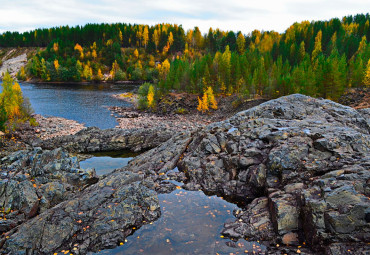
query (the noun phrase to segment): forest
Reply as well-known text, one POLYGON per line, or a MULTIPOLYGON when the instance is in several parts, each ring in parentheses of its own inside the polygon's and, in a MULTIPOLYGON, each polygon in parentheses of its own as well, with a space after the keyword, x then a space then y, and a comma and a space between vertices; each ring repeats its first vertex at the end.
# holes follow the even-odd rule
POLYGON ((24 33, 12 32, 3 33, 0 37, 0 47, 41 47, 35 56, 29 59, 27 66, 18 73, 18 79, 23 80, 34 78, 44 81, 116 81, 121 80, 148 81, 154 84, 156 97, 171 91, 203 94, 210 86, 216 95, 227 95, 236 94, 246 97, 258 96, 273 98, 293 93, 298 93, 337 100, 347 88, 370 86, 370 44, 369 13, 330 19, 326 21, 307 21, 292 24, 284 33, 255 30, 245 36, 240 32, 226 31, 210 28, 207 33, 202 34, 198 27, 185 31, 181 25, 159 24, 153 26, 121 23, 113 24, 91 24, 73 27, 65 26, 46 29, 38 29, 24 33))

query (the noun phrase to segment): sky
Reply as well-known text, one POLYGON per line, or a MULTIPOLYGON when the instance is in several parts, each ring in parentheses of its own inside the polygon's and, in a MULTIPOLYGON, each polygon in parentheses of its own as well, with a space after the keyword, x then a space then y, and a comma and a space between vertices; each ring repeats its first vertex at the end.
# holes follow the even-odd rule
POLYGON ((0 0, 0 33, 7 31, 17 31, 22 32, 39 28, 46 28, 65 25, 73 26, 78 25, 84 25, 88 23, 114 23, 118 22, 153 25, 159 23, 168 23, 182 25, 185 30, 198 26, 203 33, 207 32, 210 27, 227 31, 232 30, 236 32, 241 30, 245 35, 256 29, 267 31, 273 30, 279 32, 283 32, 295 22, 319 20, 328 20, 335 17, 341 18, 344 16, 370 12, 370 0, 0 0))

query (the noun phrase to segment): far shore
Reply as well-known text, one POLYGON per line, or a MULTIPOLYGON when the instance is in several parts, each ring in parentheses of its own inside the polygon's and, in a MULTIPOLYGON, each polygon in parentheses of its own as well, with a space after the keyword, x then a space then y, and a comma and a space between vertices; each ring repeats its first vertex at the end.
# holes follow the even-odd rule
POLYGON ((76 81, 43 81, 33 80, 29 80, 27 81, 19 81, 19 82, 31 84, 53 84, 58 85, 71 84, 86 85, 103 84, 101 83, 108 84, 114 84, 133 85, 140 85, 148 81, 84 81, 80 82, 76 81))

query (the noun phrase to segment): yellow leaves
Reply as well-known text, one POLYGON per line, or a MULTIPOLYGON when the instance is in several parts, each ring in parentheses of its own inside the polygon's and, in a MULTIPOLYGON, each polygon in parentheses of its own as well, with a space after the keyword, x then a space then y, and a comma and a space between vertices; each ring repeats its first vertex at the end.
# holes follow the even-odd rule
POLYGON ((370 87, 370 59, 369 59, 365 72, 364 78, 363 83, 364 81, 365 86, 370 87))
POLYGON ((173 46, 172 45, 174 41, 173 35, 171 31, 168 37, 168 42, 169 46, 173 46))
POLYGON ((60 66, 58 61, 56 58, 54 61, 54 67, 57 72, 58 72, 59 66, 60 66))
POLYGON ((209 110, 209 108, 216 109, 217 109, 217 102, 215 99, 212 88, 210 87, 208 87, 201 100, 198 96, 198 105, 197 110, 204 113, 205 112, 209 110))
POLYGON ((81 46, 81 44, 80 46, 77 42, 74 48, 74 50, 76 50, 80 52, 84 51, 83 50, 81 46))
POLYGON ((241 33, 239 33, 239 34, 236 41, 237 47, 237 51, 238 49, 239 54, 243 54, 245 50, 245 43, 246 43, 244 35, 241 33))
POLYGON ((149 40, 149 33, 148 26, 146 26, 144 27, 143 36, 143 42, 145 46, 145 49, 149 40))
POLYGON ((153 35, 153 41, 156 47, 156 50, 159 44, 160 35, 157 29, 155 29, 153 35))
POLYGON ((165 79, 170 69, 170 64, 168 60, 169 59, 165 59, 162 63, 162 65, 158 65, 158 67, 157 67, 159 71, 160 75, 163 78, 161 79, 165 79))
POLYGON ((155 92, 154 94, 154 89, 153 85, 150 85, 149 88, 147 97, 148 107, 150 108, 154 108, 155 104, 154 99, 155 92))
POLYGON ((133 54, 136 59, 138 59, 139 55, 139 53, 137 49, 135 49, 133 54))
POLYGON ((120 70, 120 68, 116 60, 115 61, 112 65, 112 68, 110 72, 110 75, 112 79, 115 79, 116 73, 117 75, 118 70, 120 70))
POLYGON ((92 69, 87 63, 84 67, 83 73, 83 77, 87 80, 91 80, 92 78, 93 72, 92 74, 92 69))
POLYGON ((359 27, 359 24, 357 23, 350 23, 348 24, 343 22, 342 25, 345 31, 348 36, 352 34, 357 32, 359 27))
POLYGON ((74 50, 77 50, 80 54, 80 55, 81 60, 84 56, 83 50, 82 46, 77 43, 76 44, 74 48, 74 50))
POLYGON ((119 37, 121 44, 123 41, 123 35, 121 30, 119 30, 119 37))
POLYGON ((97 57, 97 53, 95 49, 92 51, 92 55, 93 59, 96 59, 97 57))
POLYGON ((9 74, 10 73, 6 73, 4 76, 2 86, 3 87, 2 91, 0 95, 0 100, 1 104, 0 107, 4 109, 6 114, 5 118, 11 121, 14 121, 22 117, 21 108, 21 107, 23 103, 23 98, 21 89, 18 83, 13 80, 9 74))
POLYGON ((54 52, 58 52, 59 48, 58 42, 57 42, 53 44, 53 48, 54 52))
POLYGON ((197 110, 201 112, 204 112, 204 105, 202 100, 198 97, 198 105, 197 110))
POLYGON ((99 67, 97 75, 98 80, 102 80, 103 79, 103 75, 101 70, 99 67))
POLYGON ((321 46, 322 38, 322 31, 320 30, 315 38, 315 44, 314 49, 312 53, 312 60, 313 62, 322 51, 322 44, 321 46))
POLYGON ((114 40, 111 39, 107 40, 106 45, 107 47, 111 47, 113 45, 113 41, 114 40))

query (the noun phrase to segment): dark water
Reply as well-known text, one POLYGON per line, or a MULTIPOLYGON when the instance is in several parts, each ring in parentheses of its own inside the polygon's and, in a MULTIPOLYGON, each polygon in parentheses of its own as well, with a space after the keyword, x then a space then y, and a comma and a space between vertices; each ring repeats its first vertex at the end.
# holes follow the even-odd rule
POLYGON ((32 106, 36 113, 46 116, 56 116, 74 120, 83 123, 87 126, 96 126, 103 129, 109 128, 113 128, 118 124, 107 108, 109 106, 130 106, 125 101, 113 98, 112 95, 134 90, 138 87, 134 85, 95 84, 90 85, 72 84, 32 84, 22 83, 20 85, 24 95, 30 99, 32 106))
POLYGON ((240 240, 235 243, 227 239, 220 235, 224 222, 236 220, 231 213, 237 206, 228 202, 217 196, 206 196, 200 191, 187 191, 180 188, 169 194, 162 194, 158 195, 161 207, 161 217, 156 221, 143 226, 126 239, 121 246, 111 250, 105 250, 95 254, 103 255, 138 254, 156 255, 185 254, 246 254, 247 250, 251 254, 263 254, 265 247, 256 242, 249 242, 245 240, 240 240))
POLYGON ((84 169, 91 168, 95 168, 96 174, 99 175, 104 175, 109 173, 113 171, 114 169, 121 168, 127 165, 130 160, 134 157, 138 155, 138 153, 128 152, 100 152, 98 153, 93 153, 90 155, 94 156, 90 158, 80 162, 80 167, 84 169))

